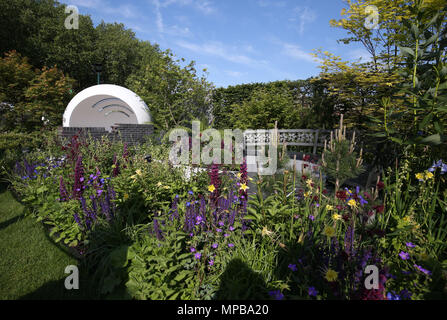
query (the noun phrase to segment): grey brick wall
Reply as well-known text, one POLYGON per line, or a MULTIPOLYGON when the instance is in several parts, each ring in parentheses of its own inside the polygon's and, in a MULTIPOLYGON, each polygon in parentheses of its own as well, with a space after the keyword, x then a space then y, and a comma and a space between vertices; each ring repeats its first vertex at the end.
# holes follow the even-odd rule
POLYGON ((67 138, 68 142, 74 135, 78 135, 86 137, 90 136, 94 139, 100 139, 104 136, 113 141, 120 140, 129 144, 139 144, 145 141, 148 136, 154 133, 153 125, 147 124, 115 124, 112 128, 111 132, 106 131, 104 127, 58 127, 58 133, 59 139, 63 140, 67 138))

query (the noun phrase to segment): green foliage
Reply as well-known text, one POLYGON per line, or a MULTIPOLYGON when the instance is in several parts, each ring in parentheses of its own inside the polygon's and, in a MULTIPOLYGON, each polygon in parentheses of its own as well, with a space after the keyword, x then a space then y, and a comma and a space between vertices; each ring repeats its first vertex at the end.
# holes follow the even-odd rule
POLYGON ((302 128, 331 127, 334 102, 326 93, 321 81, 298 80, 296 81, 278 81, 267 83, 261 83, 245 84, 214 89, 212 98, 213 126, 219 128, 263 128, 272 127, 273 121, 267 117, 271 115, 279 122, 279 128, 302 128), (249 113, 259 111, 259 115, 249 113), (238 117, 243 117, 242 122, 238 117))
POLYGON ((355 147, 355 131, 353 134, 352 140, 348 141, 346 138, 346 127, 343 126, 343 114, 340 120, 340 128, 336 130, 334 139, 331 131, 331 138, 329 142, 325 141, 325 148, 322 157, 322 165, 323 171, 333 179, 335 184, 335 190, 338 191, 338 188, 347 180, 358 176, 365 170, 362 166, 362 151, 361 149, 360 154, 357 158, 357 154, 354 149, 355 147), (326 142, 328 146, 326 149, 326 142))
POLYGON ((128 250, 129 267, 128 271, 129 275, 129 279, 126 283, 127 290, 131 296, 137 299, 164 300, 187 299, 195 299, 194 293, 196 284, 195 273, 191 266, 193 263, 193 256, 189 253, 184 253, 184 244, 186 236, 181 232, 170 232, 161 243, 154 237, 146 235, 132 245, 128 250))
POLYGON ((151 59, 151 63, 143 65, 130 76, 126 83, 129 88, 134 91, 145 100, 151 111, 156 129, 166 131, 174 126, 183 125, 187 126, 190 121, 196 118, 203 120, 208 120, 210 109, 208 98, 212 86, 204 78, 198 76, 193 62, 184 67, 178 65, 179 60, 174 62, 172 52, 168 51, 163 53, 161 57, 157 59, 151 59))

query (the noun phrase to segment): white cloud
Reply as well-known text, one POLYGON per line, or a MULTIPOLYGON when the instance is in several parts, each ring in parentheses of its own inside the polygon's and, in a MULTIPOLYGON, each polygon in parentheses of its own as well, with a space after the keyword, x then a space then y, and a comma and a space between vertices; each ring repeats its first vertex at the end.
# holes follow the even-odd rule
POLYGON ((308 7, 297 7, 293 10, 295 16, 289 19, 289 21, 293 22, 300 35, 302 35, 307 27, 307 25, 315 21, 317 16, 316 15, 316 14, 313 10, 308 7))
POLYGON ((297 45, 286 43, 282 43, 283 49, 282 53, 288 56, 298 60, 302 60, 310 62, 317 63, 316 58, 314 57, 309 53, 303 50, 297 45))
POLYGON ((223 72, 226 72, 224 73, 230 76, 231 77, 239 78, 240 77, 246 74, 247 73, 237 71, 227 70, 223 72))
POLYGON ((138 15, 138 11, 133 5, 127 4, 116 6, 112 4, 105 0, 71 0, 66 3, 73 5, 90 9, 94 9, 100 11, 98 12, 114 15, 121 16, 125 18, 134 18, 138 15))
POLYGON ((265 61, 260 61, 253 59, 246 55, 237 53, 240 49, 236 47, 228 47, 224 45, 220 42, 209 42, 201 44, 198 44, 185 41, 179 41, 175 43, 181 47, 187 49, 196 53, 202 53, 218 57, 231 62, 247 65, 254 65, 265 64, 265 61))

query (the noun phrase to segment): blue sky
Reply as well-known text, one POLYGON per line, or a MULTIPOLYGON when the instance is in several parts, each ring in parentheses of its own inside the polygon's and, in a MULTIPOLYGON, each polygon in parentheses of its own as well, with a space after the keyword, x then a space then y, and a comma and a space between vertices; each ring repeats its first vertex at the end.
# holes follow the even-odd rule
POLYGON ((121 22, 134 31, 139 39, 158 43, 163 50, 170 48, 178 58, 184 58, 188 61, 194 60, 199 71, 205 67, 208 71, 207 79, 219 87, 244 83, 304 79, 319 74, 318 64, 310 54, 315 49, 321 48, 349 60, 369 57, 367 53, 360 45, 350 45, 338 44, 336 40, 346 36, 345 30, 330 27, 329 20, 340 17, 340 11, 345 5, 342 0, 179 0, 146 0, 130 1, 108 0, 66 0, 60 2, 76 5, 81 13, 90 15, 95 25, 101 22, 121 22))

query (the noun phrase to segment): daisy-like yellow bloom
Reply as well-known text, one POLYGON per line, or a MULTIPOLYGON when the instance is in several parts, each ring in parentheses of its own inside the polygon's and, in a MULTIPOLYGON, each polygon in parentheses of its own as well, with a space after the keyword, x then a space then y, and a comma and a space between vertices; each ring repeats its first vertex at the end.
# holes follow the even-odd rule
POLYGON ((306 183, 309 188, 312 188, 312 183, 314 182, 310 179, 306 180, 306 183))
POLYGON ((339 220, 343 219, 341 218, 343 217, 339 214, 336 214, 336 213, 332 215, 332 219, 336 221, 339 220))
POLYGON ((158 182, 157 185, 158 187, 162 186, 162 182, 158 182))
POLYGON ((333 206, 328 204, 327 206, 326 204, 326 210, 329 211, 334 210, 334 207, 333 206))
POLYGON ((241 183, 240 190, 246 191, 246 190, 250 188, 244 183, 242 185, 241 183))
POLYGON ((323 231, 323 234, 327 236, 328 237, 334 237, 336 233, 334 228, 330 226, 326 226, 323 231))
POLYGON ((418 180, 423 181, 424 179, 424 174, 422 173, 418 173, 415 175, 418 180))
POLYGON ((306 198, 310 196, 310 192, 305 192, 304 194, 304 198, 305 196, 306 198))
POLYGON ((331 269, 328 269, 325 275, 326 280, 330 282, 332 282, 336 281, 338 277, 338 273, 335 271, 331 269))
POLYGON ((426 172, 425 175, 425 179, 428 179, 426 180, 431 179, 434 177, 434 176, 432 172, 426 172))
POLYGON ((142 171, 139 169, 138 169, 135 171, 138 176, 142 176, 142 171))
POLYGON ((209 185, 208 187, 208 191, 212 193, 215 191, 215 186, 213 185, 209 185))
POLYGON ((357 207, 357 203, 354 199, 351 199, 348 201, 348 205, 352 208, 357 208, 358 206, 357 207))
POLYGON ((237 176, 238 179, 240 179, 242 175, 241 173, 238 173, 237 176))

